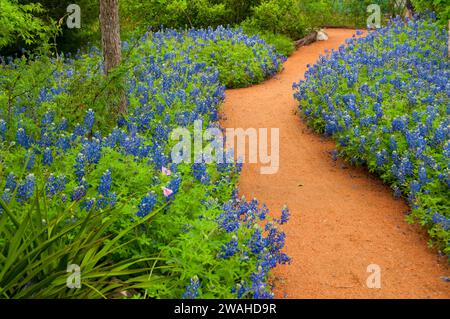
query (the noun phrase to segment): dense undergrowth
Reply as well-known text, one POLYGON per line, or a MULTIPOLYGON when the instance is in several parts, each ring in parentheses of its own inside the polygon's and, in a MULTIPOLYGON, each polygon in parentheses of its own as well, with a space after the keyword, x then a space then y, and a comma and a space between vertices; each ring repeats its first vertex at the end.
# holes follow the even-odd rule
POLYGON ((202 120, 204 128, 218 127, 218 108, 224 98, 225 85, 236 87, 259 82, 281 70, 282 57, 256 36, 250 37, 238 31, 220 27, 216 29, 179 31, 168 29, 146 34, 136 42, 124 43, 124 64, 106 79, 102 74, 101 54, 94 48, 87 53, 55 58, 35 55, 29 58, 7 59, 0 66, 0 295, 4 298, 99 297, 168 298, 270 298, 269 272, 276 264, 290 262, 283 252, 284 234, 276 226, 287 221, 289 214, 285 207, 279 220, 270 220, 267 209, 255 200, 249 202, 236 197, 235 190, 240 168, 239 164, 203 163, 173 164, 170 151, 175 142, 168 137, 177 126, 193 130, 194 120, 202 120), (67 264, 79 265, 81 269, 81 289, 66 288, 67 264), (118 93, 124 87, 130 107, 127 116, 114 116, 118 93))
MULTIPOLYGON (((120 0, 121 39, 127 41, 134 36, 142 34, 150 28, 155 31, 165 28, 179 29, 217 27, 221 25, 229 25, 233 28, 243 28, 248 34, 259 34, 269 43, 275 46, 278 52, 288 56, 293 50, 293 41, 297 40, 325 25, 366 27, 367 6, 374 2, 370 0, 218 0, 120 0)), ((70 29, 65 26, 65 19, 67 15, 67 7, 73 3, 69 0, 1 0, 7 14, 0 16, 0 20, 6 27, 4 34, 0 34, 0 55, 10 55, 17 52, 22 48, 35 48, 36 44, 48 43, 55 44, 60 51, 71 52, 93 45, 100 45, 100 30, 98 21, 99 7, 98 1, 84 0, 77 1, 82 13, 82 27, 70 29)), ((376 3, 380 5, 383 17, 395 16, 404 10, 404 2, 391 0, 380 0, 376 3)), ((430 9, 439 12, 446 6, 440 1, 433 1, 433 6, 426 1, 415 0, 421 10, 430 9)))
POLYGON ((338 153, 353 163, 367 165, 370 171, 378 173, 384 181, 393 186, 396 196, 405 195, 413 209, 407 220, 417 222, 426 227, 439 248, 446 254, 450 254, 450 119, 450 64, 447 45, 447 31, 437 26, 432 19, 416 19, 405 22, 399 19, 392 20, 388 26, 370 33, 364 37, 351 39, 337 50, 324 57, 307 71, 305 81, 294 84, 295 98, 299 100, 301 114, 315 130, 331 136, 338 141, 338 153))

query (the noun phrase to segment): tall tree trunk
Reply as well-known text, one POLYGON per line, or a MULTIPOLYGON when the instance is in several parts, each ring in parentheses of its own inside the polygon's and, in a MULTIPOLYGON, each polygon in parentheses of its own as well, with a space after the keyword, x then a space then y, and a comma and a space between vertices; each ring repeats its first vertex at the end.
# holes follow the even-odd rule
MULTIPOLYGON (((100 17, 99 15, 103 51, 104 63, 104 69, 105 75, 109 75, 111 70, 119 65, 121 60, 121 45, 120 32, 119 9, 119 0, 100 0, 100 17)), ((120 100, 118 110, 121 114, 127 111, 126 99, 124 90, 120 90, 119 95, 120 100)))

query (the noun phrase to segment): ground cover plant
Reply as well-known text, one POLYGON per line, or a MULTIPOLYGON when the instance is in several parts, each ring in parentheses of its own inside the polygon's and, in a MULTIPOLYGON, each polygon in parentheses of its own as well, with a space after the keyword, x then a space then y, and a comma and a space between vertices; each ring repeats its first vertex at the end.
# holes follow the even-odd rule
POLYGON ((0 187, 1 191, 0 226, 0 292, 3 298, 50 298, 55 297, 114 298, 269 298, 273 296, 269 282, 269 271, 279 263, 289 263, 289 257, 283 253, 284 235, 276 226, 286 222, 290 214, 285 207, 279 219, 269 219, 267 208, 257 202, 238 198, 235 189, 239 174, 240 164, 173 163, 170 151, 174 143, 168 137, 175 127, 193 128, 194 120, 202 120, 204 127, 218 127, 218 108, 223 100, 225 85, 242 86, 259 82, 279 71, 283 58, 257 36, 247 36, 239 31, 220 27, 216 29, 193 29, 186 31, 165 30, 149 33, 124 45, 124 62, 109 78, 103 78, 101 52, 94 47, 85 53, 48 57, 42 54, 18 58, 3 58, 0 67, 0 187), (83 278, 81 290, 66 288, 67 264, 81 265, 83 278), (128 114, 115 116, 115 91, 125 87, 128 103, 128 114), (124 80, 111 84, 110 78, 124 80))
POLYGON ((433 16, 404 21, 398 18, 391 21, 388 26, 370 33, 365 37, 352 39, 335 51, 324 57, 307 71, 305 80, 294 84, 295 97, 299 102, 300 113, 316 131, 332 136, 338 143, 338 153, 353 163, 367 165, 370 170, 380 175, 383 180, 391 185, 398 197, 403 194, 411 205, 412 211, 408 218, 426 227, 439 248, 446 254, 450 254, 450 146, 449 131, 450 93, 449 89, 450 65, 448 55, 446 30, 436 26, 433 16))

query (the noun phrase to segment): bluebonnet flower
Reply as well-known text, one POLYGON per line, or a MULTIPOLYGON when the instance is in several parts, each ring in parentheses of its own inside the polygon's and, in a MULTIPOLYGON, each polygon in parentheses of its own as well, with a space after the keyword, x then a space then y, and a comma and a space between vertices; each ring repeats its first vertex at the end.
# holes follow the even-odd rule
POLYGON ((421 188, 420 184, 416 180, 412 180, 410 184, 410 191, 409 196, 410 200, 416 199, 415 198, 417 193, 420 192, 421 188))
POLYGON ((252 253, 257 254, 261 253, 263 250, 267 246, 267 242, 264 237, 260 229, 256 229, 252 235, 252 236, 248 243, 252 253))
POLYGON ((182 297, 184 299, 195 299, 199 297, 199 289, 201 285, 199 280, 197 276, 196 276, 191 279, 189 284, 186 288, 186 290, 182 297))
POLYGON ((24 162, 25 160, 27 170, 29 171, 32 170, 35 164, 35 161, 36 159, 34 151, 30 150, 28 150, 25 155, 24 162))
POLYGON ((95 120, 95 112, 91 109, 89 109, 86 113, 85 117, 84 118, 84 125, 87 131, 91 131, 95 120))
POLYGON ((206 164, 204 163, 194 163, 192 166, 192 170, 195 178, 199 181, 204 184, 208 184, 210 180, 209 176, 206 170, 206 164))
POLYGON ((397 142, 395 138, 395 136, 391 135, 390 138, 390 150, 392 151, 396 151, 398 146, 397 147, 397 142))
POLYGON ((234 286, 231 290, 232 294, 236 294, 237 298, 240 299, 246 295, 247 293, 251 291, 251 288, 247 286, 248 285, 244 282, 240 283, 242 284, 237 284, 235 288, 234 286))
MULTIPOLYGON (((143 143, 143 139, 136 134, 134 133, 130 135, 129 135, 121 141, 121 144, 127 154, 130 154, 134 156, 139 157, 141 154, 143 143)), ((164 162, 165 165, 165 161, 160 161, 164 162)), ((159 151, 161 151, 160 148, 159 151)))
POLYGON ((373 107, 373 109, 377 117, 380 118, 383 116, 383 112, 382 107, 380 103, 375 103, 373 107))
POLYGON ((13 172, 10 172, 6 178, 6 180, 5 189, 9 189, 12 192, 16 189, 17 185, 17 178, 13 172))
POLYGON ((70 147, 70 142, 69 138, 64 135, 63 135, 59 137, 55 145, 61 150, 64 152, 66 152, 70 147))
MULTIPOLYGON (((12 195, 13 191, 6 187, 1 197, 2 201, 6 204, 7 204, 11 201, 12 197, 12 195)), ((1 213, 3 209, 0 205, 0 213, 1 213)))
POLYGON ((282 208, 281 217, 279 220, 276 221, 281 225, 282 225, 288 222, 290 215, 289 209, 286 205, 282 208))
POLYGON ((407 156, 404 156, 401 161, 400 164, 399 169, 399 173, 398 177, 400 182, 403 183, 405 182, 406 178, 407 177, 412 176, 413 172, 413 168, 414 168, 410 160, 407 156))
POLYGON ((376 155, 376 163, 377 167, 381 168, 385 163, 385 153, 383 152, 377 152, 376 155))
POLYGON ((103 197, 107 197, 111 189, 112 181, 111 174, 110 170, 108 170, 103 174, 102 174, 99 187, 98 188, 98 192, 99 194, 105 196, 103 197))
POLYGON ((90 211, 91 211, 95 204, 96 200, 95 198, 86 198, 80 206, 81 209, 83 210, 83 209, 89 212, 90 211))
POLYGON ((238 242, 238 238, 235 236, 234 235, 230 241, 231 242, 226 243, 225 245, 221 246, 221 250, 220 257, 224 259, 230 258, 231 257, 235 255, 239 251, 238 242))
POLYGON ((85 174, 85 167, 86 163, 85 156, 81 153, 79 153, 76 158, 76 164, 74 165, 75 171, 75 176, 76 176, 78 181, 81 181, 85 174))
POLYGON ((438 213, 434 213, 432 216, 432 222, 435 224, 440 224, 443 228, 446 231, 450 230, 450 218, 446 218, 446 217, 438 213))
POLYGON ((120 116, 117 122, 117 124, 120 128, 121 127, 125 126, 127 122, 125 118, 122 116, 120 116))
POLYGON ((64 191, 66 183, 66 177, 63 175, 59 177, 56 177, 52 174, 50 174, 46 181, 45 188, 46 195, 50 198, 51 198, 58 193, 64 191))
POLYGON ((407 127, 407 121, 406 117, 403 116, 395 118, 392 122, 392 130, 395 131, 399 131, 404 132, 407 127))
POLYGON ((99 197, 96 202, 96 207, 102 209, 107 206, 109 205, 111 207, 115 206, 115 205, 117 201, 117 197, 116 193, 112 192, 111 191, 112 183, 112 179, 110 170, 107 170, 101 177, 100 183, 98 187, 98 191, 99 197))
POLYGON ((80 201, 85 195, 86 197, 86 189, 84 185, 79 185, 74 188, 71 193, 71 200, 74 201, 80 201))
POLYGON ((436 145, 437 145, 445 141, 446 136, 448 136, 448 128, 444 128, 444 123, 436 129, 434 133, 433 139, 433 143, 436 145))
POLYGON ((26 176, 25 181, 18 186, 17 191, 17 200, 20 204, 28 200, 33 196, 35 185, 35 176, 32 174, 30 174, 26 176))
POLYGON ((0 117, 0 140, 4 140, 6 136, 7 126, 6 122, 2 119, 0 117))
POLYGON ((266 244, 265 242, 266 247, 268 247, 270 252, 275 253, 279 251, 284 247, 285 243, 285 233, 280 231, 272 224, 268 224, 267 231, 268 229, 268 234, 266 238, 265 239, 266 244))
POLYGON ((86 141, 83 145, 83 147, 82 152, 84 156, 87 163, 92 164, 96 164, 100 161, 102 148, 101 143, 99 140, 94 138, 92 141, 86 141))
POLYGON ((422 186, 428 183, 430 180, 427 175, 426 168, 424 164, 421 164, 419 167, 418 176, 419 180, 419 184, 422 186))
POLYGON ((67 130, 68 126, 68 121, 67 119, 63 117, 61 120, 61 121, 58 125, 56 130, 59 131, 63 131, 67 130))
POLYGON ((250 277, 252 284, 251 286, 253 291, 253 298, 256 299, 273 299, 274 295, 271 293, 266 281, 267 274, 262 270, 262 267, 259 267, 258 271, 254 273, 252 273, 250 277))
POLYGON ((43 153, 43 164, 46 166, 51 166, 53 162, 53 156, 52 152, 50 148, 46 148, 43 153))
POLYGON ((29 148, 30 146, 30 141, 28 137, 24 128, 20 127, 19 127, 16 133, 16 143, 26 148, 29 148))
POLYGON ((399 198, 401 197, 401 191, 399 187, 398 186, 394 186, 393 188, 394 192, 394 197, 399 198))
POLYGON ((124 141, 126 133, 117 127, 113 129, 113 130, 107 138, 105 143, 107 147, 113 148, 114 147, 118 144, 122 144, 124 141))
POLYGON ((86 131, 85 132, 85 127, 79 124, 76 124, 72 135, 72 140, 76 140, 78 136, 79 137, 83 137, 85 135, 86 131))
POLYGON ((43 116, 41 122, 42 126, 47 126, 53 123, 54 119, 54 112, 51 111, 47 111, 43 116))
POLYGON ((143 198, 138 206, 138 211, 136 215, 142 218, 146 216, 150 213, 151 213, 157 202, 157 198, 155 194, 152 192, 147 195, 143 198))
POLYGON ((155 129, 154 132, 154 138, 155 138, 160 141, 165 142, 168 138, 170 127, 165 128, 162 124, 158 124, 155 129))
POLYGON ((51 134, 50 132, 50 134, 43 129, 42 130, 41 134, 41 138, 38 142, 37 140, 37 144, 44 148, 50 147, 52 145, 51 134))
MULTIPOLYGON (((266 205, 267 204, 263 204, 261 208, 257 208, 256 210, 257 212, 258 218, 262 221, 266 219, 268 212, 269 214, 269 210, 266 205)), ((284 210, 284 208, 283 208, 280 222, 285 223, 288 221, 289 217, 289 210, 284 210)), ((288 207, 286 206, 285 206, 286 208, 288 207)))
POLYGON ((223 207, 223 211, 219 217, 218 219, 218 223, 225 231, 229 232, 233 232, 237 230, 240 226, 240 222, 239 220, 240 214, 237 213, 233 206, 233 201, 228 201, 230 202, 225 203, 223 207))
POLYGON ((169 182, 168 188, 172 190, 173 193, 172 196, 176 195, 178 193, 181 183, 182 180, 181 177, 177 177, 175 178, 169 182))

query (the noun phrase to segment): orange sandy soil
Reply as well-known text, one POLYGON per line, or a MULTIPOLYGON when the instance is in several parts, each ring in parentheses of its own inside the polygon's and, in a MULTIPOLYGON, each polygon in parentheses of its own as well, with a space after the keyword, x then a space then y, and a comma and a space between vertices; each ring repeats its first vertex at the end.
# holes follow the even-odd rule
POLYGON ((274 285, 276 298, 450 298, 450 284, 443 281, 441 277, 449 276, 450 270, 446 260, 427 248, 427 235, 420 227, 408 225, 405 221, 405 215, 409 209, 405 201, 394 199, 392 191, 377 178, 361 168, 354 168, 340 160, 333 162, 330 153, 335 147, 334 142, 311 132, 296 114, 297 104, 293 97, 292 84, 303 78, 308 64, 314 64, 325 50, 336 49, 354 34, 353 30, 329 29, 329 41, 317 42, 299 49, 285 63, 283 72, 262 84, 245 89, 227 90, 225 103, 222 111, 222 126, 232 128, 280 128, 280 169, 275 175, 260 175, 260 164, 244 164, 239 186, 240 194, 249 199, 256 198, 267 205, 272 212, 279 214, 283 205, 287 203, 291 212, 291 219, 283 228, 287 235, 285 251, 293 258, 292 265, 276 267, 274 285), (367 266, 374 263, 381 267, 381 289, 367 289, 366 281, 368 277, 367 266))

